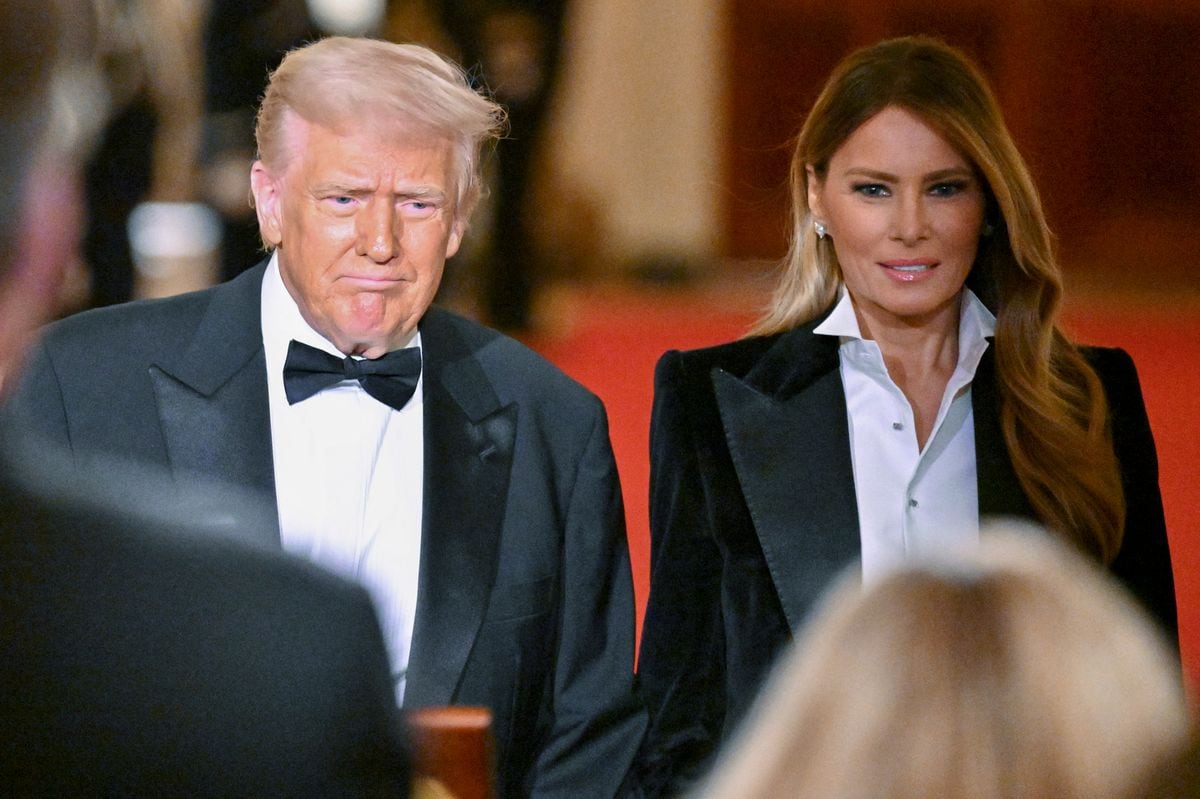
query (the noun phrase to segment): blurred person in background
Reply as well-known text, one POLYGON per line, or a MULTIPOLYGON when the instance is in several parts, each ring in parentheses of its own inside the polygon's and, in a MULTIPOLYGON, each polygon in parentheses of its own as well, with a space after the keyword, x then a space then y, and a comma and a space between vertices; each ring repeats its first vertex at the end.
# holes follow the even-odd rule
POLYGON ((479 148, 498 133, 503 111, 469 86, 461 70, 425 47, 335 36, 291 52, 272 76, 258 116, 258 151, 251 178, 261 234, 272 255, 230 282, 180 297, 87 312, 62 321, 43 339, 15 404, 29 424, 85 462, 114 455, 154 464, 185 482, 198 475, 235 484, 273 501, 279 526, 263 539, 367 585, 377 605, 390 653, 395 697, 407 707, 455 704, 484 705, 492 710, 502 796, 614 796, 620 788, 644 730, 644 710, 633 688, 634 604, 621 494, 601 401, 514 340, 431 305, 448 257, 457 251, 480 192, 479 148))
POLYGON ((201 197, 219 213, 221 220, 220 279, 229 279, 255 264, 262 249, 256 217, 250 200, 249 172, 254 159, 254 116, 271 71, 277 68, 286 52, 318 37, 318 30, 306 0, 205 0, 207 10, 203 31, 203 90, 205 109, 200 164, 201 197))
MULTIPOLYGON (((128 224, 131 213, 143 201, 178 204, 193 203, 198 199, 198 165, 201 153, 204 100, 203 28, 206 0, 90 0, 98 23, 97 54, 103 73, 102 89, 108 96, 112 112, 85 167, 86 224, 82 249, 90 280, 89 306, 96 307, 129 301, 139 288, 128 224)), ((193 277, 202 280, 212 276, 205 274, 193 277)))
POLYGON ((1122 799, 1165 757, 1177 754, 1188 737, 1189 721, 1175 655, 1151 620, 1108 575, 1047 535, 998 527, 985 533, 979 550, 906 565, 864 588, 857 572, 845 576, 822 605, 768 683, 739 736, 698 796, 704 799, 874 799, 1122 799))
MULTIPOLYGON (((256 543, 272 525, 271 515, 239 495, 181 487, 160 474, 110 460, 94 472, 76 470, 67 457, 5 417, 0 425, 0 784, 6 796, 406 796, 410 783, 381 631, 364 589, 256 543)), ((82 3, 6 0, 0 7, 0 305, 0 393, 14 387, 29 339, 57 304, 65 267, 79 246, 79 171, 96 111, 72 102, 86 98, 89 53, 84 43, 97 22, 82 3)))
POLYGON ((1174 587, 1152 437, 1134 365, 1122 350, 1076 346, 1058 328, 1062 281, 1038 195, 983 76, 964 54, 932 38, 892 39, 854 53, 835 69, 799 133, 791 164, 793 240, 772 304, 749 338, 708 349, 665 354, 657 366, 651 436, 651 585, 638 664, 652 719, 641 765, 651 794, 683 789, 704 769, 750 705, 768 669, 834 575, 856 560, 868 582, 910 559, 976 540, 980 519, 1003 514, 1033 519, 1103 564, 1126 585, 1174 642, 1177 631, 1174 587))
POLYGON ((134 298, 175 294, 235 276, 255 263, 262 245, 251 202, 248 173, 254 158, 254 115, 269 74, 289 50, 327 33, 378 29, 380 20, 372 18, 372 4, 382 10, 383 0, 348 5, 335 0, 93 0, 101 24, 100 57, 114 112, 86 169, 88 210, 84 250, 91 280, 91 307, 110 305, 134 298))
POLYGON ((533 299, 542 272, 535 243, 536 215, 530 207, 536 162, 543 141, 563 48, 562 38, 567 9, 566 0, 435 0, 440 22, 461 54, 461 62, 470 69, 478 69, 479 77, 505 108, 509 125, 508 133, 496 144, 496 166, 491 179, 489 245, 481 266, 480 302, 486 322, 504 330, 521 331, 532 325, 533 299))

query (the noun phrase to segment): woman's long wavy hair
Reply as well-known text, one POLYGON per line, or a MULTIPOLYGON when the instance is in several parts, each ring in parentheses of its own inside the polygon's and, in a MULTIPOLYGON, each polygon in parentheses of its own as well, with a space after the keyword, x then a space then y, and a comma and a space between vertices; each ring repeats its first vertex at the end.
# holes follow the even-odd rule
POLYGON ((981 73, 961 52, 935 39, 917 36, 888 40, 853 53, 835 69, 799 133, 791 162, 792 240, 772 302, 752 332, 759 334, 780 332, 812 320, 833 302, 843 281, 832 242, 816 237, 808 204, 806 167, 811 165, 819 181, 825 178, 831 157, 860 125, 888 106, 903 108, 924 120, 973 164, 985 187, 986 221, 994 232, 982 238, 967 284, 997 317, 994 346, 1002 431, 1019 481, 1040 521, 1108 564, 1119 549, 1124 530, 1125 500, 1112 442, 1107 401, 1097 373, 1057 326, 1063 285, 1038 193, 1003 121, 997 102, 981 73))

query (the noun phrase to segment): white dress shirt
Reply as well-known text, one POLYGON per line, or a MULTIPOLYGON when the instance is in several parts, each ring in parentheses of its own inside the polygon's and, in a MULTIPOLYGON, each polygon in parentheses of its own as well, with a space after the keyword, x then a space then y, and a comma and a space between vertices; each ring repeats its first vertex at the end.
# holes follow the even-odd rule
MULTIPOLYGON (((389 653, 398 703, 402 700, 415 614, 421 537, 423 473, 423 410, 421 378, 409 403, 399 412, 369 396, 356 381, 344 381, 290 406, 284 393, 283 370, 289 343, 293 339, 343 358, 335 346, 308 325, 281 279, 276 254, 271 260, 263 280, 262 321, 269 395, 275 486, 283 548, 364 585, 374 601, 389 653)), ((419 346, 418 333, 405 346, 419 346)))
POLYGON ((932 431, 923 450, 918 445, 913 411, 905 395, 890 377, 877 342, 862 337, 850 296, 843 290, 837 306, 813 332, 839 337, 840 372, 846 397, 852 459, 862 550, 862 570, 864 582, 876 579, 910 558, 934 556, 978 541, 979 521, 971 382, 995 325, 994 317, 970 290, 964 288, 960 311, 958 360, 944 392, 932 431))

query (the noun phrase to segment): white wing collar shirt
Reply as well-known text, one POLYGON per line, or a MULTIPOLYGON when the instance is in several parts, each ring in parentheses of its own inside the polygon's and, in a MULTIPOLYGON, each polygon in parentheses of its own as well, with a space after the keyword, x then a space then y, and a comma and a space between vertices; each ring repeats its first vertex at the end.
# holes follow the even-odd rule
POLYGON ((929 557, 978 542, 979 521, 971 382, 995 328, 995 318, 969 289, 964 289, 960 309, 958 358, 956 368, 946 387, 933 428, 923 450, 918 446, 912 406, 889 374, 877 342, 863 339, 849 294, 843 288, 838 304, 813 333, 839 337, 840 373, 846 397, 853 471, 860 526, 863 582, 873 581, 909 559, 929 557))
MULTIPOLYGON (((415 614, 421 537, 423 472, 423 378, 419 378, 413 398, 398 412, 368 395, 356 381, 344 381, 290 406, 284 391, 283 370, 289 344, 293 339, 342 358, 337 348, 308 325, 283 283, 274 254, 264 277, 261 308, 269 397, 276 495, 283 548, 364 585, 373 599, 388 648, 398 703, 402 701, 415 614)), ((420 346, 419 332, 405 346, 420 346)))

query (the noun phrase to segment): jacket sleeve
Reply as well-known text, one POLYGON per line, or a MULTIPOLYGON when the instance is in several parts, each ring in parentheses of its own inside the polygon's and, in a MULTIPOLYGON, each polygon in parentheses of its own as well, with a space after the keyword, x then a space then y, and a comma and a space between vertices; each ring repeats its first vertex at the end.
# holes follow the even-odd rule
POLYGON ((674 795, 696 782, 707 769, 721 737, 725 716, 725 648, 721 603, 722 557, 713 537, 698 437, 703 433, 721 434, 690 412, 697 403, 715 402, 705 374, 689 382, 683 355, 669 351, 657 364, 650 438, 651 452, 650 512, 651 548, 651 586, 640 651, 639 675, 650 714, 650 724, 639 760, 640 781, 647 796, 674 795))
POLYGON ((646 713, 634 681, 634 601, 621 491, 602 406, 597 412, 588 441, 580 459, 567 510, 559 637, 554 668, 550 728, 537 759, 528 794, 533 797, 613 797, 625 792, 623 787, 645 730, 646 713))
POLYGON ((1124 350, 1096 348, 1090 351, 1091 360, 1101 377, 1109 404, 1113 442, 1120 469, 1127 507, 1124 536, 1117 556, 1111 566, 1113 574, 1124 583, 1167 634, 1174 646, 1178 647, 1178 628, 1174 582, 1158 476, 1157 454, 1135 366, 1129 355, 1124 350))

